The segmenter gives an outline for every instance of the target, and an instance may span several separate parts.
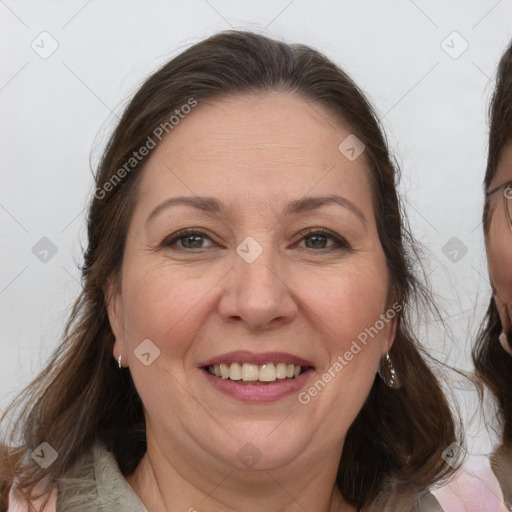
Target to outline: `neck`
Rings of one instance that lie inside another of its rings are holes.
[[[302,512],[306,510],[314,510],[318,512],[356,512],[356,508],[346,503],[335,483],[337,464],[326,464],[326,458],[318,457],[316,465],[309,465],[305,472],[303,467],[291,472],[289,467],[269,470],[239,470],[219,465],[202,464],[191,457],[183,457],[176,451],[163,452],[159,447],[165,445],[156,442],[148,435],[147,451],[134,473],[126,478],[128,482],[150,512],[173,512],[179,510],[191,512],[212,512],[220,510],[227,512],[259,512],[263,509],[267,512]]]

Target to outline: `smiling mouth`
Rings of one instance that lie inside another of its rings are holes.
[[[295,379],[307,371],[310,367],[301,366],[283,362],[273,363],[269,363],[261,365],[246,363],[239,363],[235,362],[230,364],[225,363],[204,366],[204,369],[212,375],[221,379],[235,381],[241,384],[250,385],[272,384],[272,383]]]

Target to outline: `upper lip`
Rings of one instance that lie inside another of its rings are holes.
[[[212,358],[200,363],[198,366],[203,367],[222,364],[241,363],[246,363],[260,365],[277,362],[283,362],[289,364],[293,364],[297,366],[312,367],[312,363],[293,354],[281,352],[275,352],[253,353],[249,351],[233,351]]]

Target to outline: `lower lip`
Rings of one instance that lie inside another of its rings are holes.
[[[234,381],[214,376],[204,369],[202,371],[208,380],[215,388],[223,393],[243,402],[274,402],[298,392],[305,384],[307,380],[314,370],[310,368],[294,379],[276,380],[275,382],[261,385],[242,384],[241,381]]]

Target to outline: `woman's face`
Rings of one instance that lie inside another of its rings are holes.
[[[155,148],[144,170],[126,244],[119,291],[108,307],[115,338],[114,356],[121,354],[144,404],[149,443],[154,442],[171,457],[181,457],[183,469],[200,461],[232,467],[267,469],[322,460],[330,467],[337,467],[345,434],[368,396],[381,358],[392,345],[396,312],[387,310],[388,272],[377,230],[370,193],[369,170],[363,154],[354,160],[349,139],[343,144],[348,158],[337,147],[351,134],[320,105],[310,104],[295,94],[273,93],[201,103]],[[337,200],[311,199],[337,195]]]
[[[486,238],[486,244],[490,273],[493,286],[495,299],[500,315],[501,322],[505,332],[510,332],[512,328],[506,314],[507,309],[512,316],[512,232],[506,214],[502,188],[490,198],[491,204],[491,218]],[[509,143],[502,152],[496,174],[491,182],[489,191],[506,182],[512,182],[512,143]],[[512,342],[510,338],[504,347],[512,356],[512,350],[510,346]]]

